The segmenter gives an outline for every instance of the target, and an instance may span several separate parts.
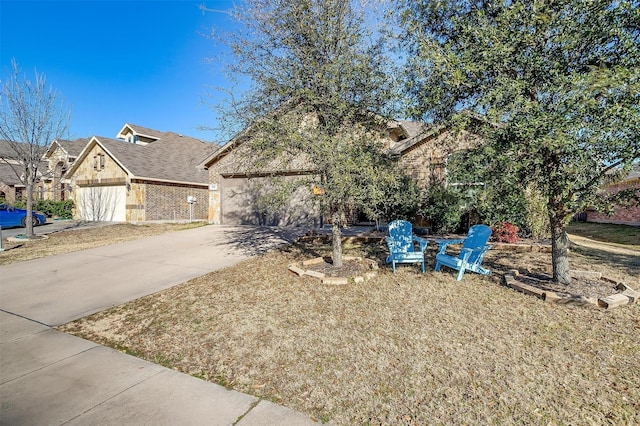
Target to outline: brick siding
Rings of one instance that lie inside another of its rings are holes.
[[[197,201],[193,206],[193,220],[206,220],[208,217],[208,200],[209,194],[207,188],[186,186],[188,185],[147,183],[145,193],[145,203],[146,209],[145,216],[145,220],[149,221],[156,220],[188,220],[190,207],[186,197],[191,196],[195,197]]]
[[[640,206],[626,208],[620,207],[614,207],[614,214],[611,216],[591,210],[587,210],[587,221],[590,222],[611,223],[632,225],[636,226],[640,226]],[[638,190],[640,190],[640,179],[636,179],[625,182],[609,187],[606,191],[615,192],[622,190],[635,187]]]

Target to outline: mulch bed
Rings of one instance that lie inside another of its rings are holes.
[[[333,261],[329,258],[325,258],[325,263],[310,265],[307,269],[322,273],[329,277],[352,277],[362,275],[372,270],[371,264],[365,260],[359,259],[353,259],[343,260],[343,267],[339,268],[335,267]]]

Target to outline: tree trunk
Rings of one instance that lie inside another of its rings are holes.
[[[569,243],[563,219],[551,217],[550,219],[551,225],[552,249],[553,280],[562,284],[569,285],[571,281],[570,274],[569,259],[568,255],[569,247]]]
[[[340,268],[343,266],[342,249],[341,229],[342,225],[342,213],[339,211],[335,211],[332,215],[332,246],[333,252],[332,256],[333,260],[333,264],[336,268]]]
[[[34,232],[32,220],[33,204],[33,197],[34,175],[32,167],[28,167],[27,172],[28,176],[26,176],[26,212],[25,223],[26,227],[25,232],[27,238],[31,238],[35,236]]]

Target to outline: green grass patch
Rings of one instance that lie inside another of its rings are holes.
[[[629,248],[640,248],[640,227],[636,227],[627,225],[611,224],[584,222],[572,222],[567,229],[568,233],[592,239],[593,240],[627,246],[632,246]]]

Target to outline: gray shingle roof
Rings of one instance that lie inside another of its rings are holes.
[[[9,160],[21,160],[19,153],[13,148],[17,147],[18,151],[23,152],[28,154],[32,148],[37,149],[36,154],[40,157],[49,149],[45,146],[38,146],[32,147],[26,143],[18,143],[15,145],[8,141],[4,140],[0,140],[0,157]]]
[[[1,182],[9,186],[13,186],[22,183],[18,177],[12,167],[8,164],[0,161],[0,182]],[[18,167],[18,171],[20,171],[19,166]]]
[[[200,183],[204,184],[208,183],[208,172],[200,170],[196,167],[202,159],[218,148],[219,146],[186,136],[182,136],[172,132],[155,132],[162,136],[156,141],[147,145],[133,144],[120,140],[103,137],[95,137],[128,171],[138,178],[144,178],[180,182]]]
[[[420,126],[411,126],[411,131],[408,138],[400,141],[393,146],[390,151],[390,155],[401,155],[409,149],[425,141],[430,135],[435,135],[445,127],[440,126],[432,126],[422,125]]]
[[[398,121],[407,134],[407,137],[410,138],[414,137],[425,130],[427,127],[426,123],[416,121],[398,120]]]
[[[61,140],[57,141],[60,146],[66,151],[68,156],[73,157],[77,157],[82,151],[89,141],[89,139],[84,138],[80,138],[72,141],[66,140]]]
[[[4,140],[0,140],[0,158],[11,159],[17,159],[18,155],[9,141]],[[24,144],[25,150],[27,148],[27,144]]]

